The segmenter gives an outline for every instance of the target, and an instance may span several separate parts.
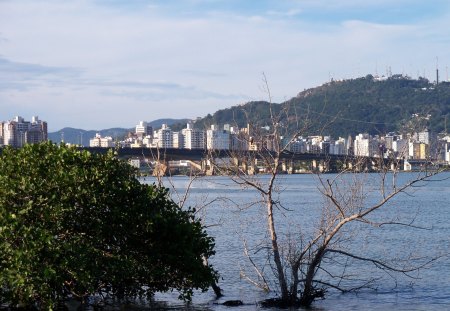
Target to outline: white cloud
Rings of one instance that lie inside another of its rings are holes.
[[[149,120],[164,117],[196,117],[252,99],[264,99],[265,95],[260,89],[262,71],[266,73],[276,102],[295,96],[302,89],[323,83],[331,76],[337,79],[348,78],[384,70],[389,65],[396,72],[408,71],[413,76],[424,68],[433,68],[435,56],[439,56],[443,65],[449,58],[449,44],[447,40],[448,18],[428,19],[419,24],[377,23],[354,19],[332,24],[324,24],[303,20],[303,11],[299,2],[289,7],[277,7],[261,15],[219,11],[181,17],[163,14],[158,2],[138,11],[100,6],[90,1],[25,1],[0,2],[0,66],[13,66],[13,70],[25,70],[12,81],[0,73],[0,102],[8,103],[8,110],[0,105],[0,114],[13,114],[14,109],[25,115],[36,114],[30,110],[39,108],[41,118],[46,118],[54,129],[65,124],[87,128],[122,126],[131,126],[146,114]],[[325,1],[306,1],[306,7],[326,5]],[[355,8],[363,5],[347,0],[338,4]],[[366,5],[374,6],[377,2],[373,1]]]

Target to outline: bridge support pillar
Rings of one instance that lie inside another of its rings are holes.
[[[397,169],[396,164],[393,162],[391,162],[390,165],[390,170],[392,171],[396,171]]]
[[[354,169],[353,168],[353,164],[351,160],[347,160],[346,163],[346,168],[350,170]]]
[[[313,159],[311,162],[311,172],[316,172],[318,168],[317,160]]]
[[[325,160],[320,160],[318,170],[319,168],[319,172],[321,172],[321,173],[329,171],[329,162]]]
[[[205,175],[209,176],[213,176],[215,172],[214,167],[210,159],[203,159],[201,163],[202,171]]]
[[[294,170],[294,162],[291,158],[291,160],[283,161],[282,164],[282,171],[288,174],[293,174]]]
[[[253,159],[243,159],[241,165],[242,171],[249,175],[254,175],[256,172],[256,166],[254,162],[255,161],[257,161]]]

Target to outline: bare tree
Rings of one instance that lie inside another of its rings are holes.
[[[295,106],[287,106],[275,112],[266,78],[264,76],[264,84],[269,100],[270,118],[270,128],[262,128],[253,124],[249,125],[243,135],[237,135],[245,148],[237,148],[229,153],[230,160],[227,165],[212,162],[219,174],[228,174],[236,184],[258,191],[265,208],[266,222],[270,263],[280,295],[276,302],[286,306],[309,306],[315,299],[323,297],[326,288],[333,288],[343,291],[349,291],[372,286],[374,278],[361,278],[344,273],[350,260],[345,261],[343,272],[337,275],[329,267],[337,264],[335,259],[339,256],[372,264],[376,267],[388,273],[395,272],[407,275],[424,267],[436,258],[426,260],[415,265],[403,263],[399,266],[382,259],[350,252],[347,247],[355,225],[379,227],[387,225],[406,226],[414,227],[413,223],[392,219],[382,220],[376,212],[380,210],[389,208],[392,200],[401,194],[406,193],[415,186],[431,180],[440,171],[435,168],[427,168],[412,176],[406,181],[399,177],[399,173],[391,170],[391,164],[380,158],[376,163],[378,174],[360,173],[367,159],[353,159],[353,165],[336,175],[317,175],[323,200],[322,214],[312,232],[307,235],[301,225],[291,232],[280,237],[282,225],[276,219],[275,214],[287,214],[294,212],[284,207],[280,197],[279,175],[288,160],[289,146],[292,141],[307,130],[311,122],[307,116],[300,121],[300,115]],[[255,270],[259,280],[266,284],[263,288],[268,289],[264,268],[255,263],[245,244],[245,252]],[[343,285],[343,281],[350,279],[361,281],[356,285],[346,289]],[[261,167],[269,178],[262,179],[253,174]],[[329,277],[325,279],[320,277],[323,273]],[[252,281],[260,286],[261,282]],[[292,128],[293,120],[296,127]]]

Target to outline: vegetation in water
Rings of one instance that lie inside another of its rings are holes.
[[[117,298],[150,296],[157,291],[179,290],[181,298],[190,299],[194,289],[206,290],[218,276],[211,266],[205,265],[204,259],[214,255],[214,241],[206,233],[199,219],[194,218],[194,210],[183,210],[168,197],[167,190],[156,186],[141,184],[135,177],[136,172],[130,165],[115,158],[113,154],[95,155],[62,145],[58,146],[50,143],[42,143],[18,149],[5,148],[0,156],[0,304],[33,306],[44,309],[51,309],[66,298],[83,300],[92,295],[105,295]]]

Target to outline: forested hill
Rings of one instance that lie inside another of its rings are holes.
[[[299,120],[300,124],[308,123],[308,134],[319,134],[337,136],[353,135],[364,132],[375,134],[393,131],[401,131],[422,130],[426,127],[435,132],[443,132],[445,127],[446,116],[450,115],[450,83],[444,82],[437,85],[422,78],[416,80],[400,75],[395,75],[386,79],[375,79],[372,75],[361,78],[341,81],[332,81],[321,86],[303,91],[293,98],[283,103],[272,105],[272,111],[276,114],[282,112],[282,121],[290,124],[292,128]],[[212,124],[222,125],[227,123],[241,127],[245,126],[248,122],[263,126],[270,125],[269,102],[250,102],[246,104],[222,110],[197,121],[196,127],[205,128]]]

